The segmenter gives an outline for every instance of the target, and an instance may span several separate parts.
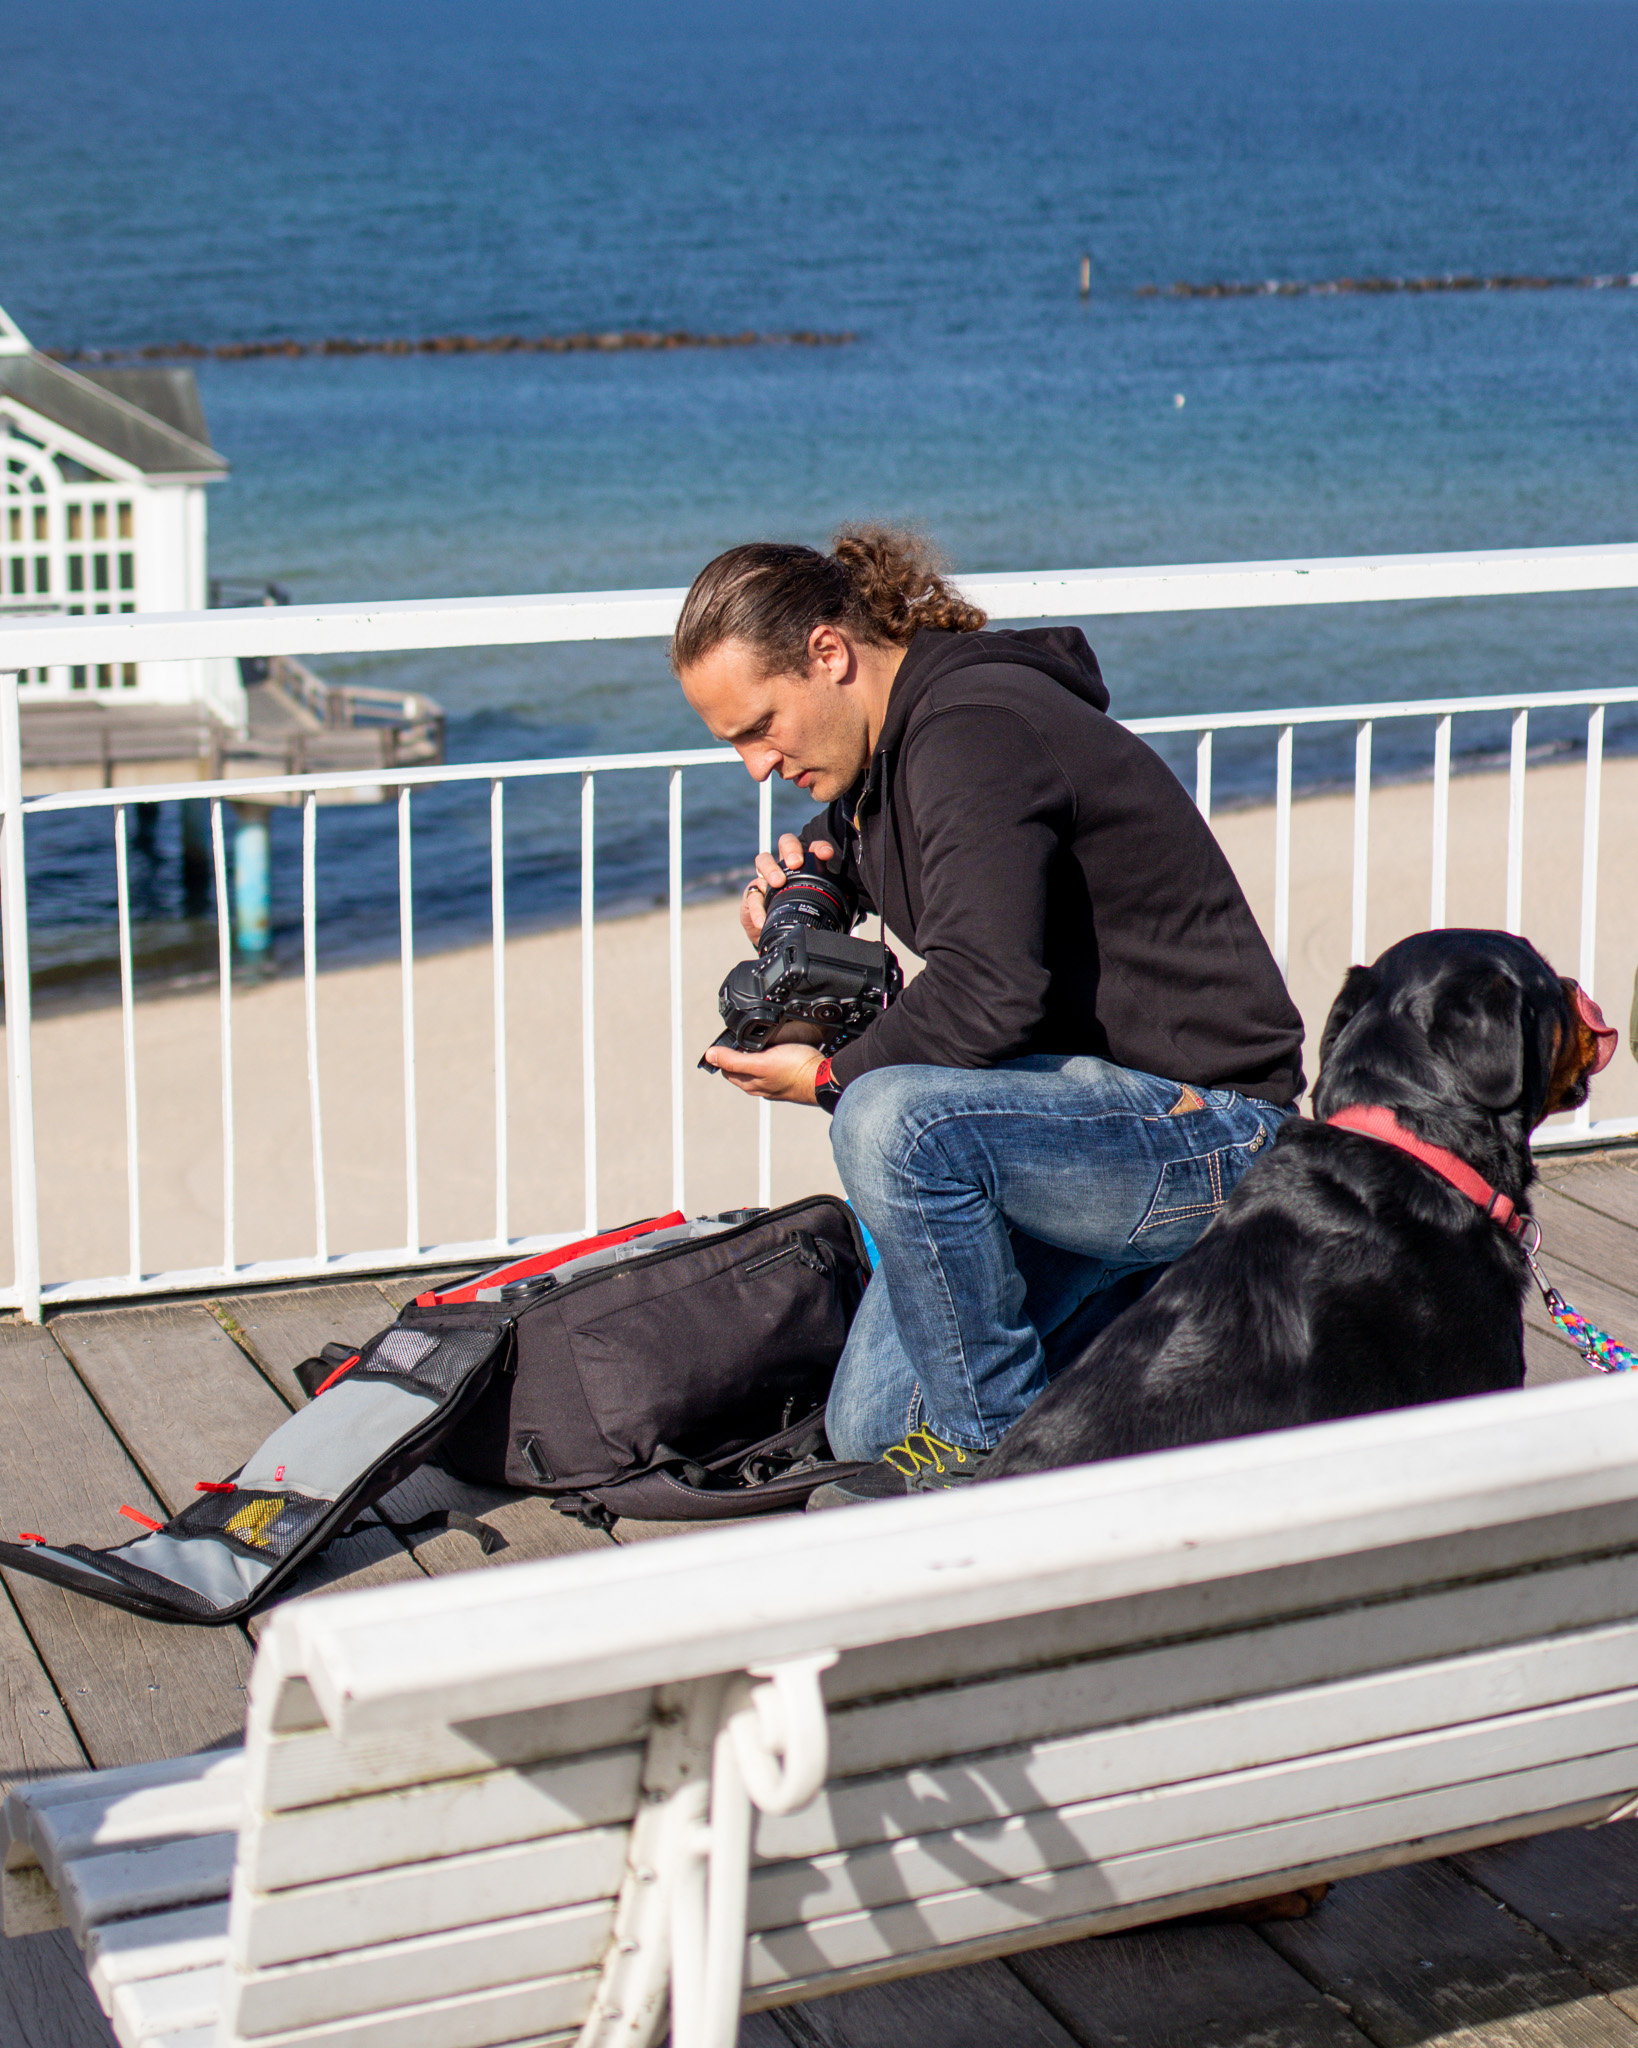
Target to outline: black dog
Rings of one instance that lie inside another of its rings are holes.
[[[1445,930],[1411,937],[1349,974],[1323,1030],[1313,1121],[1290,1120],[1267,1155],[1244,1176],[1200,1240],[1053,1382],[986,1461],[982,1477],[1000,1477],[1521,1385],[1524,1375],[1521,1306],[1529,1275],[1521,1248],[1477,1200],[1405,1150],[1325,1120],[1358,1105],[1389,1110],[1400,1129],[1452,1155],[1500,1195],[1499,1216],[1520,1210],[1533,1175],[1528,1134],[1546,1114],[1585,1100],[1589,1078],[1612,1054],[1615,1035],[1574,981],[1561,980],[1528,942],[1499,932]]]

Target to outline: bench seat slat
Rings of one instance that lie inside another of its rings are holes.
[[[636,1808],[643,1752],[633,1746],[574,1759],[415,1786],[362,1799],[294,1810],[251,1821],[241,1844],[240,1866],[245,1882],[256,1891],[272,1891],[556,1833],[567,1833],[630,1819]]]
[[[1540,1640],[1630,1618],[1635,1558],[1625,1553],[1485,1585],[1469,1586],[1157,1648],[1057,1665],[944,1689],[937,1703],[939,1719],[955,1724],[965,1747],[979,1750],[1139,1720],[1209,1704],[1491,1650],[1522,1656]],[[919,1763],[926,1754],[931,1699],[923,1692],[833,1710],[830,1717],[831,1781]],[[1637,1656],[1631,1677],[1620,1682],[1638,1682]]]
[[[835,1972],[820,1972],[745,1990],[746,2011],[761,2011],[865,1984],[878,1983],[1056,1945],[1080,1938],[1151,1927],[1173,1918],[1313,1884],[1389,1869],[1431,1858],[1451,1857],[1525,1836],[1592,1827],[1607,1817],[1612,1803],[1607,1796],[1501,1822],[1495,1821],[1421,1838],[1414,1850],[1398,1844],[1344,1858],[1319,1859],[1259,1874],[1255,1879],[1239,1878],[1121,1907],[1105,1907],[1074,1922],[1047,1922],[1034,1934],[1014,1927],[940,1946],[933,1961],[925,1951],[853,1963]]]
[[[1638,1752],[1630,1745],[1638,1723],[1638,1690],[1624,1694],[1260,1768],[1087,1801],[1056,1799],[1047,1807],[1027,1811],[1022,1787],[1007,1786],[997,1815],[985,1823],[757,1870],[750,1881],[750,1925],[761,1930],[942,1890],[953,1873],[980,1884],[1245,1832],[1248,1827],[1357,1811],[1380,1799],[1494,1781],[1532,1767],[1612,1757],[1607,1769],[1638,1773]]]
[[[271,1894],[240,1892],[234,1906],[244,1928],[238,1950],[245,1964],[261,1968],[594,1900],[614,1901],[623,1873],[629,1831],[621,1826],[547,1838]]]
[[[165,1837],[212,1834],[236,1829],[244,1812],[245,1762],[242,1747],[124,1769],[86,1771],[71,1777],[14,1785],[6,1796],[2,1818],[8,1862],[13,1868],[32,1855],[55,1881],[67,1857]]]
[[[85,1857],[69,1863],[57,1890],[66,1922],[83,1948],[89,1930],[100,1922],[227,1898],[231,1883],[238,1838],[231,1834],[220,1834]]]
[[[591,1969],[491,1987],[480,1991],[373,2011],[367,2015],[252,2036],[255,2048],[555,2048],[576,2038],[596,1992],[599,1971]]]
[[[755,1849],[764,1862],[816,1855],[919,1832],[930,1818],[945,1827],[975,1823],[998,1812],[1034,1811],[1103,1796],[1236,1772],[1569,1701],[1590,1698],[1638,1684],[1638,1621],[1486,1653],[1252,1699],[1231,1699],[1216,1708],[1149,1719],[1046,1742],[961,1753],[968,1731],[949,1694],[929,1698],[923,1722],[923,1757],[935,1729],[957,1754],[902,1770],[832,1784],[809,1807],[789,1816],[759,1816]],[[1042,1672],[1032,1683],[1050,1695],[1055,1675]]]
[[[213,2029],[219,2016],[225,1966],[217,1966],[136,1980],[116,1987],[112,2003],[112,2023],[123,2048],[137,2048],[137,2044],[193,2028]]]
[[[1293,1871],[1331,1878],[1532,1832],[1529,1815],[1553,1816],[1543,1826],[1563,1825],[1561,1809],[1580,1808],[1587,1819],[1612,1809],[1638,1779],[1637,1747],[1325,1813],[983,1886],[961,1886],[906,1902],[752,1934],[748,1947],[747,1984],[773,1996],[794,1995],[833,1973],[890,1964],[889,1975],[943,1967],[967,1957],[953,1952],[976,1942],[987,1955],[1132,1924],[1169,1900],[1187,1901],[1174,1910],[1194,1910],[1200,1894],[1220,1887],[1227,1896],[1253,1897],[1298,1881]]]
[[[1365,1549],[1118,1598],[1107,1598],[851,1649],[825,1678],[825,1695],[835,1708],[948,1685],[989,1682],[1007,1674],[1127,1652],[1135,1645],[1155,1646],[1263,1627],[1297,1625],[1310,1613],[1353,1611],[1363,1620],[1375,1606],[1399,1609],[1449,1588],[1461,1594],[1504,1583],[1528,1598],[1528,1576],[1603,1559],[1638,1548],[1638,1496],[1546,1517],[1454,1532],[1435,1541]]]
[[[273,1736],[257,1757],[247,1797],[257,1811],[274,1812],[392,1790],[408,1784],[488,1772],[499,1766],[517,1767],[642,1740],[652,1712],[652,1693],[646,1689],[614,1697],[447,1727],[433,1726],[382,1736],[338,1737],[325,1727]]]
[[[341,1955],[260,1970],[238,1980],[230,2010],[238,2031],[249,2038],[368,2014],[390,2003],[426,2001],[541,1976],[574,1974],[599,1962],[613,1921],[613,1900],[607,1899],[357,1950]]]
[[[119,1984],[208,1967],[226,1959],[228,1931],[228,1905],[226,1899],[209,1904],[91,1927],[85,1945],[85,1957],[93,1987],[105,2012],[110,2012],[113,1992]]]

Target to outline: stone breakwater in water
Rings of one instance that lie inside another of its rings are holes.
[[[1489,291],[1535,291],[1638,288],[1637,272],[1629,274],[1562,276],[1455,274],[1413,278],[1365,277],[1315,281],[1269,280],[1250,282],[1178,282],[1168,287],[1147,284],[1137,288],[1136,297],[1217,298],[1264,296],[1311,296],[1357,294],[1408,294]]]
[[[540,353],[774,346],[822,347],[848,345],[858,338],[851,332],[788,331],[711,334],[677,331],[628,330],[535,336],[516,334],[485,336],[462,334],[409,338],[328,337],[315,340],[284,338],[207,345],[184,341],[129,349],[44,351],[64,363],[109,363],[158,360],[240,360],[270,357]]]

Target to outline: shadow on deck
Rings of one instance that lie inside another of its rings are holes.
[[[744,2048],[1406,2048],[1415,2042],[1465,2048],[1638,2048],[1638,1821],[1535,1839],[1345,1881],[1309,1921],[1252,1926],[1182,1923],[1070,1943],[752,2017],[741,2030]],[[293,1368],[331,1339],[364,1340],[430,1281],[425,1274],[55,1316],[45,1328],[0,1323],[0,1499],[7,1517],[59,1539],[103,1545],[120,1540],[119,1505],[169,1516],[191,1499],[196,1481],[232,1471],[302,1398]],[[162,1627],[9,1573],[0,1603],[0,1782],[194,1752],[238,1739],[255,1630]],[[403,1581],[684,1532],[688,1525],[623,1524],[612,1539],[563,1519],[543,1501],[473,1487],[424,1471],[384,1500],[383,1513],[402,1524],[438,1506],[461,1505],[501,1530],[508,1547],[487,1560],[470,1537],[449,1531],[408,1543],[379,1527],[335,1543],[302,1581],[301,1592]],[[1638,1149],[1548,1160],[1536,1198],[1548,1270],[1578,1307],[1624,1339],[1638,1335]],[[91,1994],[72,1938],[64,1932],[0,1942],[0,2048],[110,2048],[113,2037]],[[1525,1334],[1531,1384],[1577,1376],[1582,1364],[1532,1301]]]

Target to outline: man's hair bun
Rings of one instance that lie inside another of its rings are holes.
[[[867,644],[906,646],[919,629],[974,632],[986,625],[986,615],[945,582],[941,558],[928,542],[910,531],[863,525],[838,532],[829,554],[795,543],[751,543],[726,551],[701,570],[686,598],[669,650],[672,669],[679,674],[728,640],[740,640],[757,651],[770,673],[804,673],[810,634],[818,624],[841,625]]]

